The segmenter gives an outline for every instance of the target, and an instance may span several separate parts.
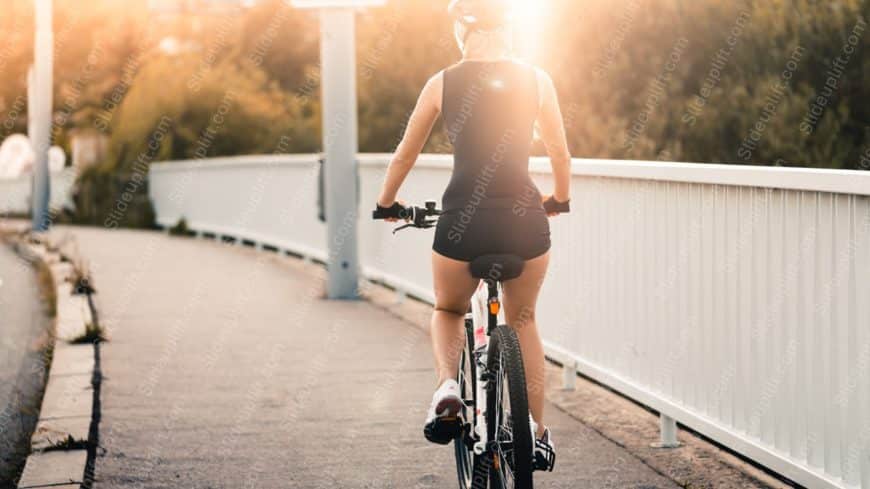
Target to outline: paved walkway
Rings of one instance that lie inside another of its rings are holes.
[[[366,302],[329,302],[321,299],[322,275],[314,266],[266,252],[205,241],[170,237],[157,233],[60,228],[55,233],[75,233],[82,255],[91,259],[101,320],[111,340],[101,347],[103,373],[101,439],[95,487],[200,488],[455,488],[452,449],[429,445],[422,437],[421,424],[434,384],[426,332]],[[549,421],[558,439],[559,461],[556,473],[537,476],[538,488],[672,488],[676,485],[576,420],[549,405]]]
[[[45,379],[45,358],[42,350],[49,345],[49,330],[50,322],[39,294],[37,279],[32,266],[21,259],[9,245],[0,240],[0,487],[10,487],[22,468],[30,447],[30,435],[36,423]]]

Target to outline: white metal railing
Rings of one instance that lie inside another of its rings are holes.
[[[14,179],[0,179],[0,215],[11,214],[26,214],[30,213],[31,202],[32,178],[30,174]],[[49,205],[51,209],[57,209],[67,206],[71,206],[71,192],[76,176],[75,170],[70,167],[50,174],[51,196]]]
[[[807,487],[870,488],[870,173],[821,170],[647,162],[576,160],[572,170],[573,213],[552,219],[553,260],[539,308],[539,324],[550,356]],[[171,226],[184,217],[191,229],[241,237],[323,260],[326,256],[325,227],[316,219],[317,159],[315,155],[245,157],[153,164],[149,187],[160,225]],[[424,232],[390,235],[390,227],[364,217],[377,195],[389,156],[360,154],[361,191],[360,256],[366,275],[431,302],[431,276],[428,253],[433,234]],[[400,193],[409,203],[440,196],[449,178],[451,157],[423,155]],[[545,159],[532,162],[535,181],[544,190],[553,188]]]

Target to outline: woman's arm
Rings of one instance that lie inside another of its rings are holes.
[[[415,108],[410,117],[405,133],[392,158],[387,170],[385,180],[377,204],[385,208],[391,206],[396,200],[397,192],[416,161],[426,142],[433,126],[441,110],[441,104],[443,80],[441,71],[428,80],[419,97]]]
[[[571,158],[567,143],[564,125],[556,91],[551,77],[542,70],[538,70],[538,83],[541,101],[541,106],[538,117],[538,124],[541,136],[551,161],[555,184],[553,198],[561,203],[570,200]]]

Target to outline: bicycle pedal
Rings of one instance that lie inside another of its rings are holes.
[[[445,417],[437,418],[424,427],[424,435],[427,440],[433,443],[444,445],[448,444],[457,438],[463,435],[464,423],[460,416]]]
[[[536,451],[533,456],[533,471],[547,471],[552,472],[555,465],[555,453],[551,450],[545,450],[544,453]]]

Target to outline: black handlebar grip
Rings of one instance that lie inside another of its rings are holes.
[[[544,210],[548,213],[566,213],[570,212],[570,200],[563,202],[556,201],[552,195],[543,203]]]
[[[373,219],[377,220],[381,219],[396,218],[396,219],[403,218],[403,213],[407,212],[405,207],[397,202],[395,202],[392,206],[388,207],[383,207],[376,203],[376,208],[372,214]]]

